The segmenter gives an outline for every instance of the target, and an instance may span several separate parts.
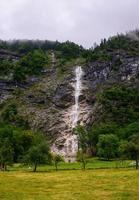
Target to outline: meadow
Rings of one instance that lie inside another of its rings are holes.
[[[94,158],[89,158],[87,163],[86,165],[86,169],[102,169],[125,168],[133,168],[134,166],[134,161],[128,160],[112,160],[108,161],[104,160],[100,160],[96,157]],[[77,162],[73,163],[69,163],[61,162],[58,165],[58,170],[78,170],[82,169],[82,163]],[[8,170],[11,171],[31,171],[33,170],[33,166],[29,165],[24,165],[19,163],[8,167]],[[37,171],[42,172],[51,171],[55,171],[55,166],[53,165],[39,165],[37,169]]]
[[[118,161],[104,161],[94,158],[86,165],[86,170],[81,170],[81,163],[65,163],[61,162],[59,165],[59,170],[56,172],[54,166],[50,165],[45,165],[39,166],[36,173],[32,173],[32,167],[20,164],[15,164],[9,167],[7,172],[0,172],[0,200],[102,200],[100,199],[107,200],[139,200],[139,170],[135,170],[133,164],[132,166],[132,161],[116,162]]]
[[[102,200],[100,199],[107,200],[139,200],[139,171],[132,169],[96,169],[94,170],[88,170],[84,171],[80,170],[61,170],[57,172],[52,171],[46,172],[39,172],[35,173],[31,172],[16,171],[8,172],[0,172],[0,199],[3,200]]]

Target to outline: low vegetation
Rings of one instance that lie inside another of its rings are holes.
[[[23,199],[52,200],[56,200],[65,199],[69,200],[73,199],[80,200],[88,200],[92,199],[101,200],[101,199],[106,200],[116,200],[120,199],[131,200],[131,199],[138,200],[139,198],[139,171],[131,170],[118,170],[110,169],[108,170],[89,170],[84,172],[80,171],[64,171],[45,173],[35,173],[37,174],[26,172],[12,172],[0,173],[0,178],[1,182],[0,187],[0,199],[9,200]]]

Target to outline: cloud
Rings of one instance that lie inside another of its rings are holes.
[[[139,14],[138,10],[139,6],[139,0],[75,0],[21,0],[4,0],[0,2],[0,38],[5,39],[21,39],[41,39],[58,40],[62,41],[69,40],[76,42],[84,46],[88,47],[92,46],[94,42],[99,42],[101,38],[108,37],[112,35],[134,29],[139,27]]]
[[[139,31],[137,30],[133,30],[135,31],[131,31],[127,33],[127,37],[128,37],[133,40],[138,41],[139,41]]]

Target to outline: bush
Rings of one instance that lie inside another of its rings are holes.
[[[99,157],[104,158],[108,160],[110,160],[110,159],[118,157],[119,151],[119,141],[117,136],[112,134],[108,134],[104,135],[100,135],[99,137],[99,140],[97,145],[98,151],[98,153],[97,153]]]

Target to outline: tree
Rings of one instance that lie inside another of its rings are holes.
[[[1,168],[2,170],[6,170],[7,169],[7,165],[12,163],[13,162],[14,152],[12,140],[12,137],[13,133],[11,127],[5,126],[1,127],[0,128],[0,160]]]
[[[50,163],[51,158],[50,151],[49,147],[47,142],[43,139],[39,141],[34,143],[29,149],[26,154],[24,158],[24,162],[29,163],[34,165],[34,167],[33,171],[36,172],[38,164]]]
[[[88,133],[89,141],[89,148],[91,152],[92,155],[95,156],[96,156],[97,152],[97,146],[100,134],[101,135],[110,134],[112,133],[116,135],[118,131],[118,127],[116,123],[110,122],[105,123],[101,122],[101,123],[92,124],[94,125],[89,129]]]
[[[62,161],[63,161],[63,159],[61,155],[57,154],[53,154],[52,157],[52,159],[54,163],[54,164],[57,172],[58,168],[58,164]]]
[[[117,136],[112,134],[108,134],[104,135],[100,135],[99,137],[99,140],[97,145],[98,149],[98,153],[97,153],[99,157],[102,157],[108,160],[112,158],[116,158],[118,156],[119,146],[119,141]]]
[[[0,157],[1,169],[6,171],[7,169],[7,164],[11,164],[13,161],[13,153],[14,153],[11,143],[7,137],[0,145]]]
[[[124,86],[113,86],[109,88],[103,90],[103,92],[98,95],[98,100],[101,104],[102,105],[103,113],[101,117],[101,120],[106,121],[112,121],[116,123],[117,125],[122,126],[126,125],[133,122],[138,121],[139,117],[139,111],[138,113],[139,107],[139,103],[138,105],[139,99],[139,89],[137,88],[128,88]]]
[[[27,131],[26,129],[26,131],[18,129],[14,129],[16,130],[13,130],[13,135],[12,140],[14,151],[14,161],[15,163],[18,162],[22,161],[22,159],[26,153],[32,145],[34,137],[34,133],[31,131]]]
[[[79,148],[77,156],[77,160],[82,163],[83,167],[84,171],[85,169],[87,161],[86,163],[86,160],[87,156],[88,158],[87,153],[89,146],[89,136],[87,131],[83,126],[79,125],[75,128],[75,130],[74,131],[76,135],[77,133],[78,143],[78,148]]]
[[[89,138],[88,137],[88,133],[86,129],[84,129],[86,128],[80,125],[78,125],[74,130],[74,131],[78,138],[78,144],[79,148],[83,150],[83,151],[87,151]]]
[[[18,127],[27,128],[29,127],[28,123],[23,117],[18,114],[18,112],[16,104],[12,103],[13,104],[10,104],[6,106],[5,107],[2,111],[1,113],[1,117],[4,122],[8,123],[12,123],[13,125],[17,125]]]
[[[3,121],[7,122],[11,122],[14,121],[15,117],[17,114],[17,109],[15,104],[11,104],[9,105],[5,108],[1,114],[1,116],[3,120]]]
[[[122,154],[123,155],[130,159],[131,159],[135,160],[136,164],[136,169],[138,169],[139,161],[139,134],[136,134],[132,135],[130,138],[129,136],[129,141],[125,141],[122,143],[121,143],[120,147]]]
[[[47,64],[48,60],[46,54],[41,50],[36,50],[34,51],[29,53],[21,58],[18,63],[17,62],[15,66],[14,79],[17,81],[21,81],[25,79],[28,75],[39,75],[41,74],[44,67]]]
[[[1,165],[4,165],[4,163],[9,164],[10,164],[13,162],[17,162],[21,159],[31,146],[33,142],[34,136],[35,134],[31,131],[26,131],[20,128],[18,128],[14,126],[8,125],[4,123],[0,123],[0,161]]]
[[[0,58],[0,74],[3,75],[8,75],[10,78],[10,74],[13,72],[14,68],[14,63],[13,62],[6,59],[4,59]]]
[[[87,160],[88,156],[86,152],[85,152],[81,149],[80,149],[77,154],[77,161],[82,163],[82,169],[85,170],[86,168]]]

